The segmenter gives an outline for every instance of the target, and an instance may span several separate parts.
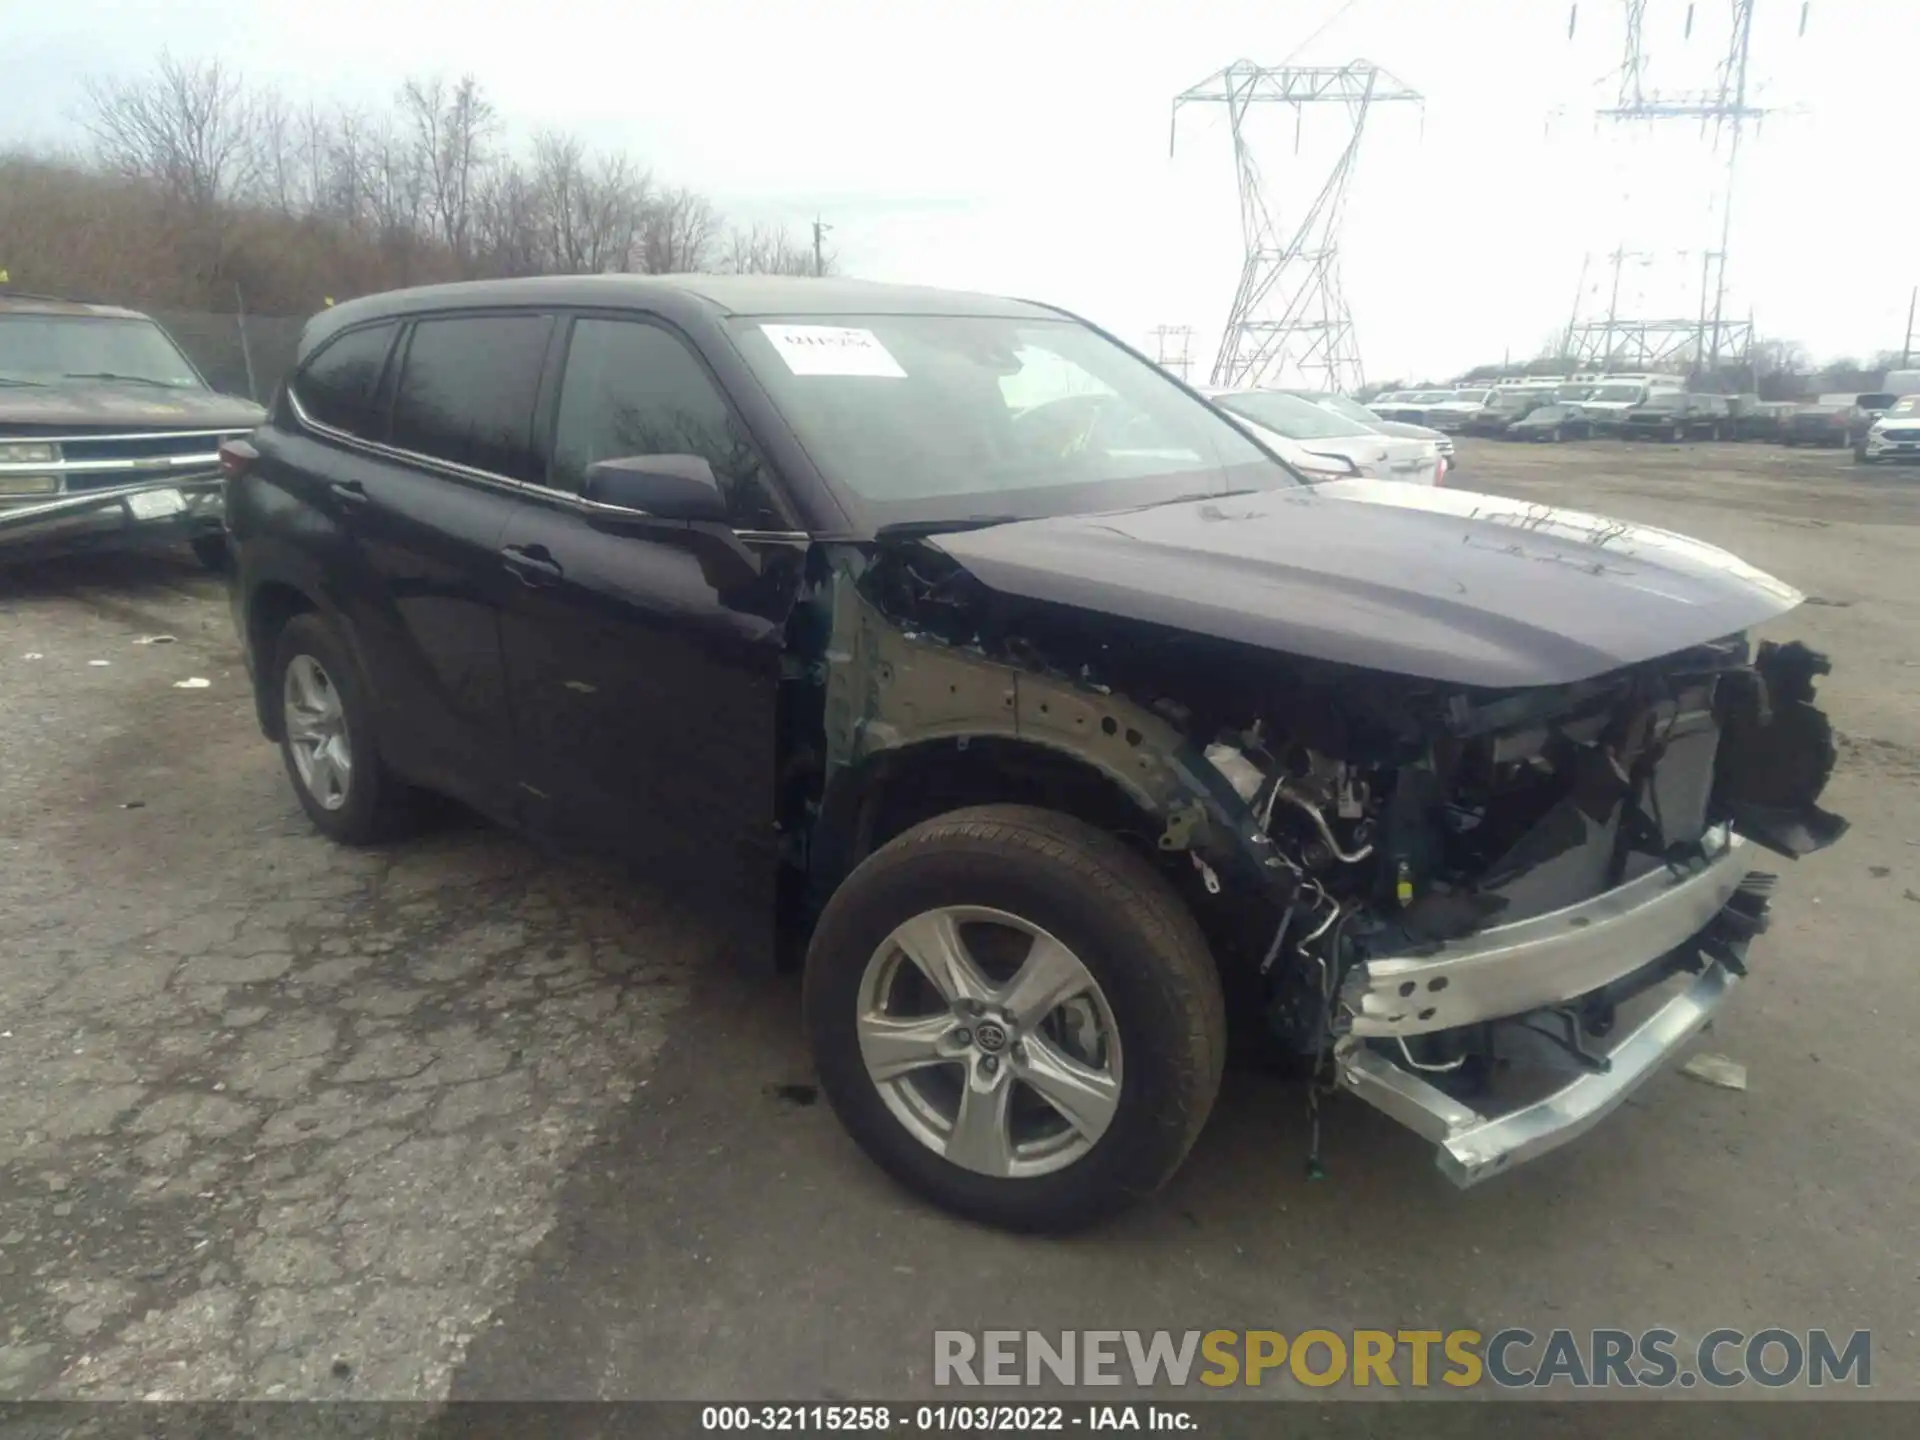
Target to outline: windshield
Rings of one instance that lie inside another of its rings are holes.
[[[1553,392],[1553,398],[1557,401],[1565,402],[1574,401],[1581,401],[1592,397],[1595,387],[1584,385],[1562,386]]]
[[[1617,383],[1599,385],[1587,399],[1598,402],[1616,402],[1637,403],[1645,393],[1645,387],[1636,383],[1623,384]]]
[[[1490,400],[1489,392],[1481,390],[1466,390],[1452,393],[1451,398],[1456,401],[1467,402],[1475,404],[1485,404]]]
[[[1305,441],[1340,438],[1371,432],[1371,427],[1364,427],[1311,401],[1283,392],[1261,391],[1226,394],[1214,397],[1216,404],[1292,440]]]
[[[995,515],[1026,518],[1132,507],[1231,491],[1291,486],[1298,478],[1216,411],[1158,369],[1084,325],[1070,320],[917,314],[836,317],[831,325],[810,318],[738,317],[728,323],[736,343],[830,486],[876,526]]]
[[[1536,421],[1552,421],[1566,418],[1574,413],[1571,406],[1550,404],[1531,410],[1525,419],[1529,423]]]
[[[162,330],[150,320],[38,314],[0,315],[0,379],[48,385],[72,378],[111,376],[175,388],[203,388],[189,363]]]
[[[1452,399],[1452,392],[1444,391],[1423,391],[1414,393],[1405,398],[1415,403],[1428,404],[1444,402]]]
[[[1908,396],[1900,399],[1889,409],[1889,415],[1896,416],[1904,416],[1920,414],[1920,396]]]
[[[1650,394],[1641,404],[1641,408],[1656,411],[1671,411],[1680,409],[1685,398],[1682,393],[1669,391]]]

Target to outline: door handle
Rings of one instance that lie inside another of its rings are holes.
[[[360,482],[354,481],[334,481],[329,484],[330,491],[338,499],[353,506],[369,503],[370,497]]]
[[[543,545],[507,546],[499,551],[507,570],[529,588],[540,588],[557,584],[563,576],[563,568]]]

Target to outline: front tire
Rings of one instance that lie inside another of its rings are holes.
[[[866,859],[830,898],[809,947],[804,985],[805,1021],[822,1087],[850,1135],[894,1179],[950,1211],[1007,1229],[1058,1233],[1088,1225],[1158,1190],[1185,1159],[1217,1096],[1227,1045],[1225,1006],[1217,970],[1194,918],[1162,875],[1112,836],[1067,815],[1018,805],[960,810],[916,826]]]
[[[414,794],[385,771],[374,745],[371,702],[347,647],[331,624],[315,613],[296,615],[279,634],[268,679],[273,703],[279,707],[280,744],[285,767],[299,802],[316,828],[338,844],[365,845],[400,834],[412,816]]]

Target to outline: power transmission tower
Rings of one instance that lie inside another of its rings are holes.
[[[1667,316],[1620,316],[1618,307],[1621,267],[1628,258],[1651,264],[1653,255],[1619,249],[1612,253],[1613,281],[1605,319],[1581,318],[1578,307],[1566,341],[1570,359],[1587,364],[1644,369],[1672,362],[1690,350],[1693,367],[1711,375],[1724,357],[1746,362],[1752,346],[1752,323],[1727,319],[1727,264],[1731,246],[1734,185],[1743,135],[1772,112],[1751,102],[1749,79],[1751,40],[1756,0],[1727,0],[1730,24],[1725,45],[1709,87],[1666,94],[1648,88],[1647,16],[1654,0],[1621,0],[1626,27],[1616,102],[1595,112],[1599,118],[1619,124],[1694,122],[1710,134],[1713,152],[1724,154],[1716,239],[1701,254],[1698,318]],[[1686,3],[1682,39],[1692,38],[1696,4]],[[1800,27],[1804,34],[1808,5],[1802,3]],[[1577,22],[1577,5],[1570,18],[1569,37]]]
[[[1151,332],[1155,341],[1155,358],[1157,364],[1175,374],[1184,382],[1190,378],[1191,355],[1190,351],[1193,327],[1160,325]],[[1177,343],[1170,354],[1170,342]]]
[[[1244,256],[1238,285],[1210,380],[1218,387],[1243,387],[1294,374],[1319,388],[1348,392],[1364,384],[1364,370],[1340,280],[1337,243],[1346,194],[1368,115],[1375,104],[1422,101],[1423,96],[1364,59],[1339,67],[1295,66],[1262,67],[1240,59],[1177,96],[1172,104],[1175,122],[1183,104],[1206,103],[1226,106],[1236,163]],[[1333,105],[1344,109],[1345,141],[1319,187],[1286,196],[1291,211],[1284,225],[1256,154],[1249,122],[1257,106],[1288,106],[1294,111],[1296,148],[1307,105]]]

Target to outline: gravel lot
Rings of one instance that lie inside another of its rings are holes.
[[[1330,1106],[1324,1183],[1304,1181],[1305,1099],[1278,1078],[1235,1074],[1201,1147],[1163,1200],[1096,1234],[1056,1243],[988,1234],[927,1211],[889,1186],[810,1099],[794,985],[732,959],[717,932],[613,869],[546,858],[513,837],[468,824],[381,853],[342,852],[312,836],[257,728],[219,587],[182,563],[100,558],[0,574],[0,1397],[895,1397],[928,1392],[933,1328],[1454,1327],[1872,1328],[1877,1393],[1920,1396],[1913,1202],[1920,1180],[1914,1121],[1920,896],[1920,472],[1861,471],[1842,454],[1752,446],[1466,446],[1458,484],[1655,523],[1724,544],[1814,597],[1779,629],[1830,651],[1837,667],[1821,693],[1846,740],[1830,803],[1855,823],[1846,842],[1788,871],[1752,977],[1706,1044],[1748,1065],[1743,1094],[1664,1075],[1586,1142],[1465,1196],[1443,1184],[1422,1144],[1344,1098]]]

